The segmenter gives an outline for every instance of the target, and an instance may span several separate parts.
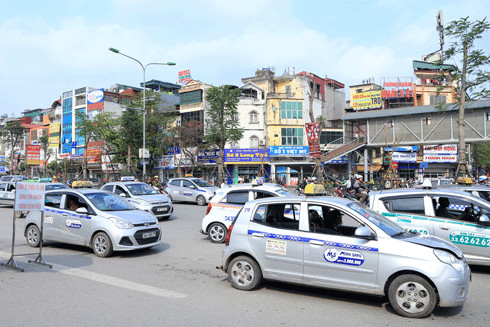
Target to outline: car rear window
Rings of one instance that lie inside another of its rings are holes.
[[[247,201],[248,203],[248,195],[249,191],[248,190],[246,191],[241,191],[229,192],[225,198],[227,203],[236,204],[244,205]]]

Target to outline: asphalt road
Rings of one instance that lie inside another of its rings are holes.
[[[239,291],[231,287],[226,275],[215,267],[221,264],[221,251],[224,245],[213,244],[203,235],[199,233],[200,223],[206,208],[195,205],[175,204],[175,215],[169,221],[160,222],[163,229],[163,244],[149,250],[127,253],[117,253],[109,258],[98,258],[87,248],[48,242],[43,250],[45,261],[53,265],[52,270],[27,263],[36,256],[15,257],[18,265],[25,268],[25,272],[19,272],[0,266],[0,326],[225,326],[384,326],[407,326],[417,324],[428,326],[488,326],[490,307],[488,300],[490,293],[490,267],[473,267],[473,280],[470,286],[470,296],[463,307],[447,309],[437,308],[432,316],[421,321],[401,317],[395,314],[384,298],[271,282],[267,282],[260,289],[249,292]],[[12,208],[0,207],[0,262],[6,263],[10,255],[12,236]],[[22,233],[24,219],[17,219],[16,254],[36,252],[27,245]]]

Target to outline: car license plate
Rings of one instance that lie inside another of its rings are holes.
[[[143,236],[143,239],[151,238],[156,236],[156,232],[146,232],[148,233],[143,233],[142,238]]]
[[[168,208],[164,207],[162,208],[157,208],[157,212],[167,212],[168,210]]]

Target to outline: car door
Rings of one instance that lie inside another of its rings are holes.
[[[79,195],[74,193],[67,193],[62,201],[63,201],[63,208],[60,210],[61,214],[61,219],[59,220],[60,236],[64,242],[73,244],[84,245],[88,245],[92,231],[93,217],[77,213],[75,208],[70,207],[70,201],[77,203],[76,207],[85,207],[89,212],[93,212],[93,210],[89,204]]]
[[[243,189],[241,190],[236,190],[228,192],[226,196],[214,208],[217,212],[217,217],[222,218],[227,228],[231,223],[240,210],[243,208],[244,204],[250,200],[250,191],[247,189]]]
[[[53,193],[47,192],[45,195],[44,221],[44,227],[43,229],[44,239],[51,240],[55,241],[60,240],[60,233],[59,229],[61,222],[62,218],[60,208],[62,201],[63,193]]]
[[[478,216],[482,215],[486,215],[490,217],[490,208],[482,203],[473,202],[471,199],[452,196],[433,196],[439,202],[441,198],[446,198],[450,201],[448,211],[451,217],[441,215],[439,210],[435,210],[434,227],[434,235],[451,242],[461,249],[467,258],[473,262],[490,262],[490,227],[484,225],[478,221]],[[466,208],[471,208],[477,215],[471,216],[466,214]]]
[[[297,282],[303,280],[303,239],[307,233],[300,229],[300,202],[291,202],[287,203],[276,203],[259,205],[252,216],[252,220],[249,224],[248,237],[250,245],[261,267],[263,273],[265,277],[286,281]]]
[[[6,182],[2,182],[1,184],[0,182],[0,204],[8,204],[7,192],[6,191],[7,187],[7,183]]]
[[[419,194],[415,195],[404,195],[382,198],[380,200],[386,209],[382,211],[383,215],[407,229],[418,232],[422,234],[427,234],[431,235],[434,233],[433,229],[433,225],[429,218],[429,212],[432,212],[429,207],[433,205],[429,198],[424,194]]]
[[[181,201],[183,200],[182,191],[182,180],[180,179],[174,179],[168,184],[170,185],[169,190],[170,195],[172,198],[172,200]]]
[[[372,291],[376,286],[379,256],[378,255],[378,241],[359,238],[354,235],[355,229],[364,225],[355,214],[336,207],[310,203],[308,209],[310,220],[308,225],[310,231],[305,239],[304,258],[304,280],[311,284],[316,284],[344,289],[355,289],[367,291]],[[342,223],[335,230],[331,222],[336,209],[342,217]],[[317,213],[311,216],[312,211]],[[359,206],[359,211],[364,207]],[[316,220],[310,218],[314,216]]]
[[[186,180],[182,180],[182,186],[181,190],[180,195],[182,201],[187,201],[191,202],[195,201],[196,197],[197,197],[196,192],[196,185],[190,181]]]
[[[6,204],[13,205],[14,205],[15,197],[15,183],[11,182],[8,182],[6,186],[5,198]]]

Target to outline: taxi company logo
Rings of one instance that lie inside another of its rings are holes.
[[[67,227],[71,228],[80,229],[81,227],[81,222],[79,220],[75,220],[67,219],[65,223]]]
[[[329,262],[350,265],[359,266],[363,264],[364,260],[362,253],[354,251],[344,250],[330,249],[326,249],[324,253],[324,258]]]

